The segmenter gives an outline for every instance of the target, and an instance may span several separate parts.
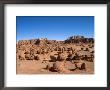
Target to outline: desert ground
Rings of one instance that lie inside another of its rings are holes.
[[[72,36],[67,39],[63,41],[52,40],[48,40],[47,38],[36,39],[26,40],[19,40],[16,45],[16,74],[94,74],[94,39],[92,38],[86,38],[83,36]]]

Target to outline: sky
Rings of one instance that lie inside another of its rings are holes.
[[[50,40],[64,40],[71,36],[78,35],[79,35],[92,38],[94,37],[94,16],[16,16],[16,31],[17,41],[20,40],[26,40],[38,38],[46,38]]]

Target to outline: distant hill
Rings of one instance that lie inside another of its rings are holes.
[[[94,38],[85,38],[84,36],[80,36],[76,35],[78,36],[71,36],[67,39],[63,41],[51,40],[46,39],[48,38],[42,38],[38,39],[40,38],[35,39],[25,40],[20,40],[16,43],[20,45],[25,44],[37,44],[35,45],[41,44],[39,45],[44,44],[60,44],[73,43],[94,43]]]

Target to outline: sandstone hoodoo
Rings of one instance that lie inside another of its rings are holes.
[[[94,38],[86,38],[83,36],[72,36],[67,39],[63,41],[51,40],[49,40],[46,38],[26,40],[19,40],[16,45],[16,50],[17,68],[17,74],[39,74],[37,73],[46,74],[44,73],[51,74],[55,74],[62,73],[67,74],[65,73],[76,74],[93,74],[94,72]]]

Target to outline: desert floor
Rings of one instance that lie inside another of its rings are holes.
[[[16,67],[17,71],[16,69],[17,72],[15,73],[20,74],[59,74],[59,73],[59,72],[53,72],[45,69],[45,68],[47,64],[46,63],[42,63],[41,61],[32,60],[34,61],[17,61],[17,65],[16,63],[17,66]],[[94,74],[94,63],[92,62],[84,61],[82,62],[85,62],[86,66],[86,70],[77,70],[79,69],[74,70],[75,67],[74,64],[73,65],[70,61],[66,61],[66,64],[65,68],[69,70],[68,71],[62,72],[61,71],[60,74],[90,74]],[[54,63],[52,62],[48,62],[52,65]]]

